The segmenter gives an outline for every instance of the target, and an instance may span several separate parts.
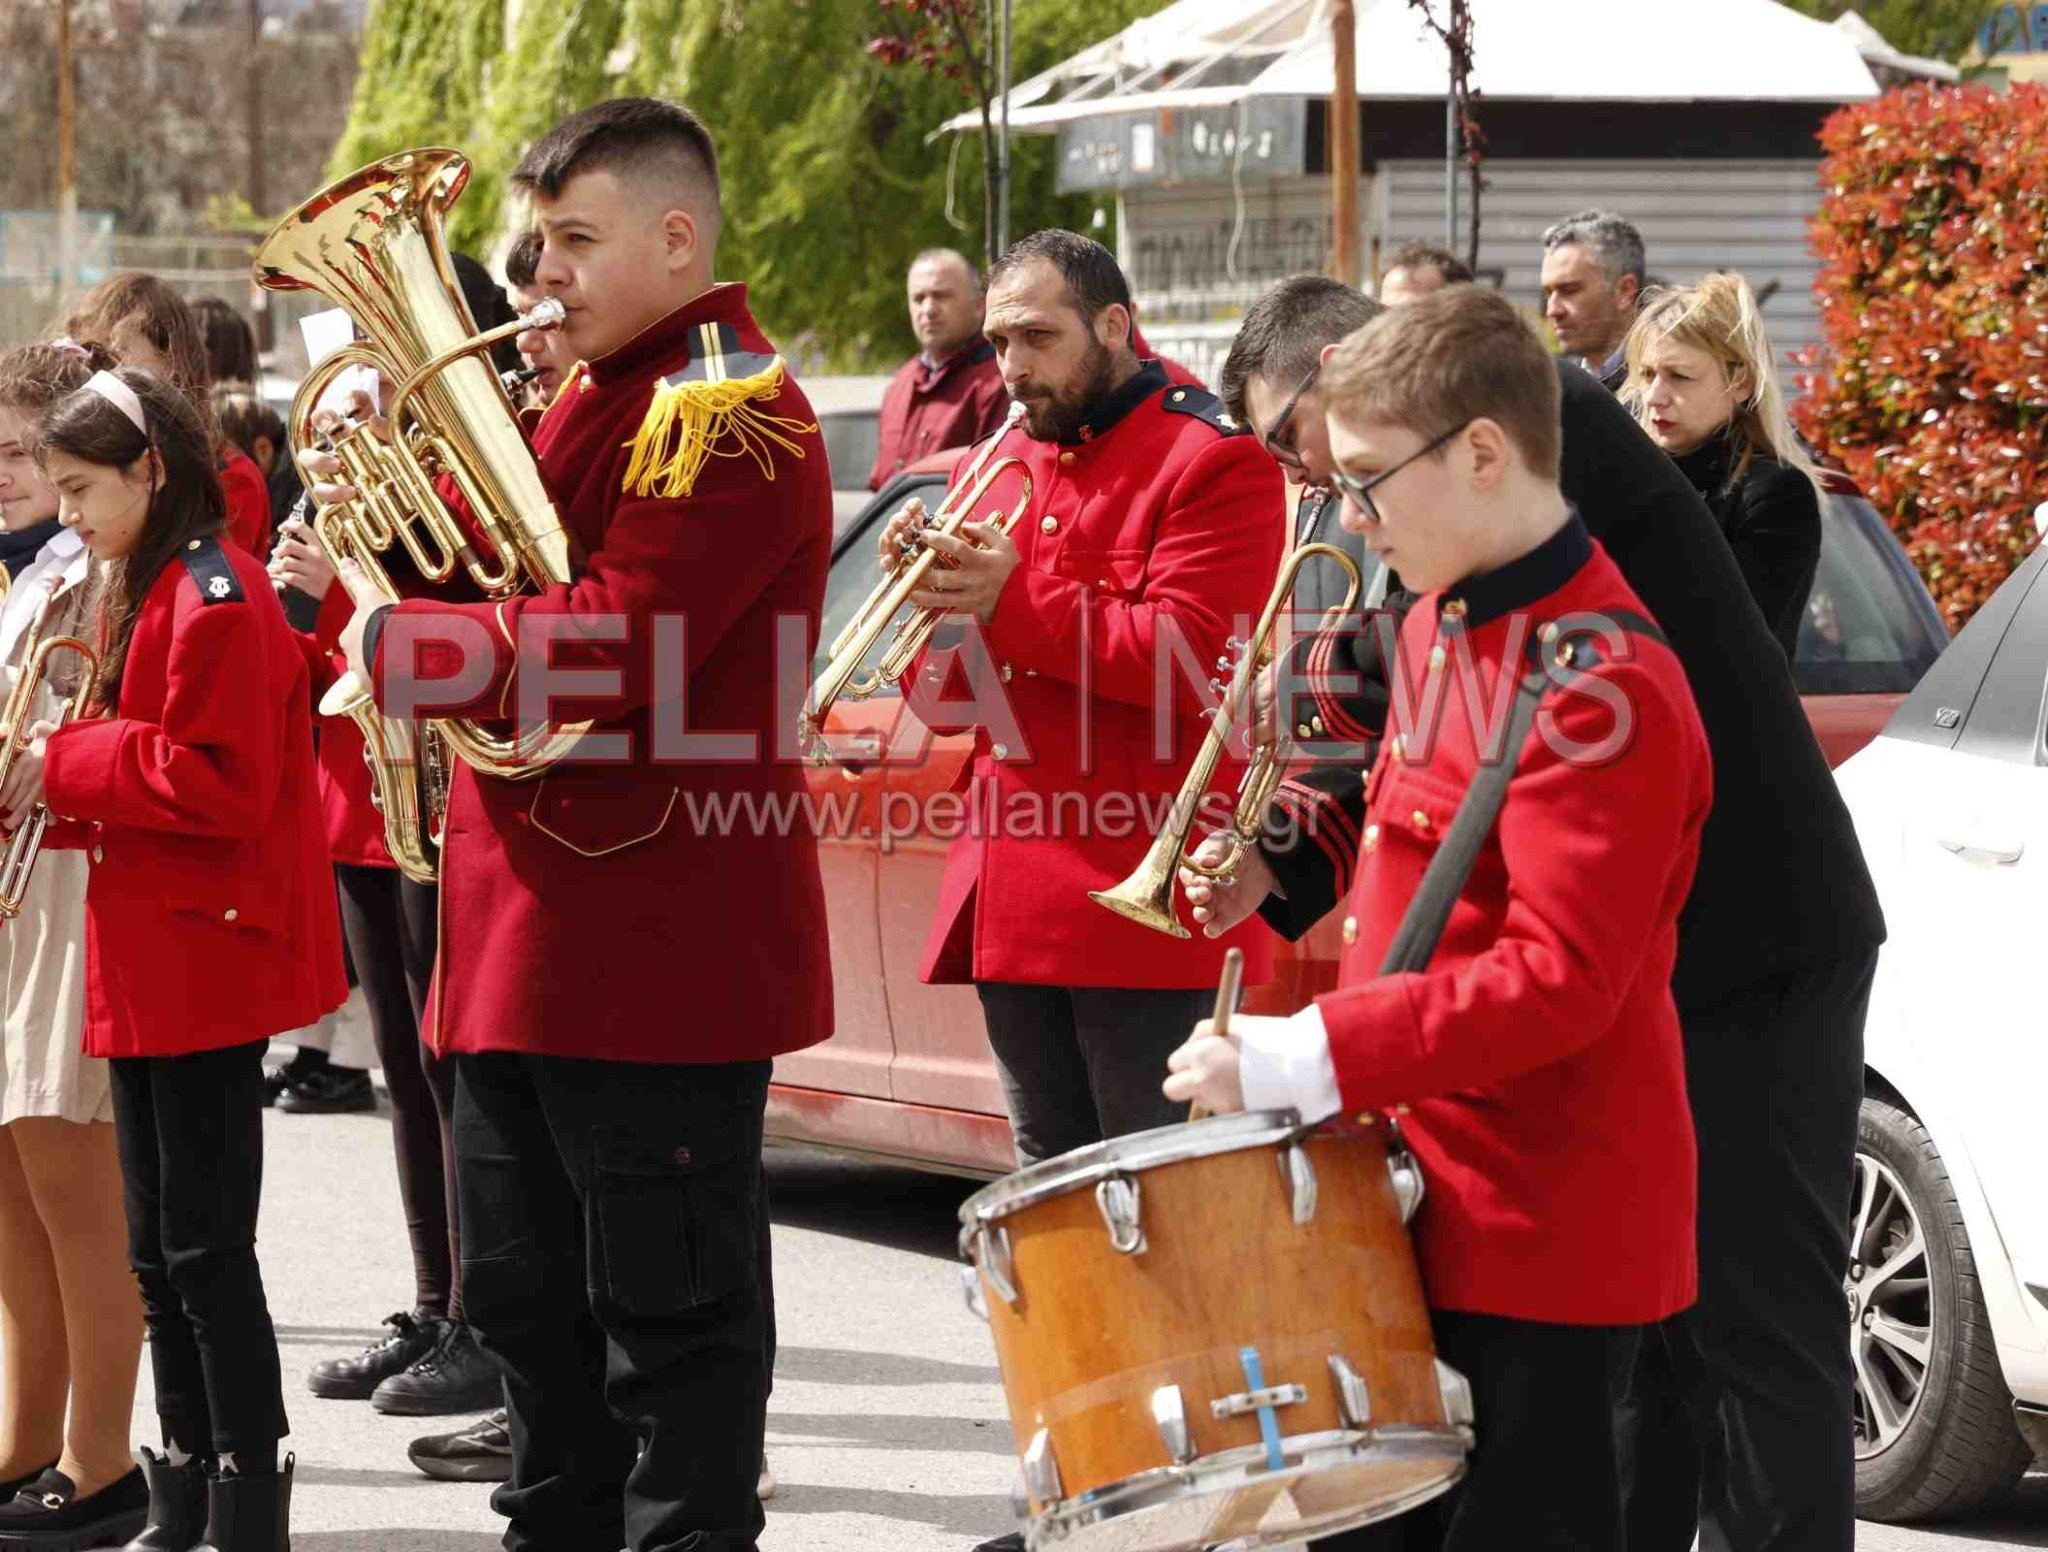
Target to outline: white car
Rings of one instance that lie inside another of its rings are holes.
[[[2048,547],[2028,558],[1944,651],[1876,739],[1837,770],[1889,921],[1866,1028],[1867,1084],[1859,1138],[1852,1272],[1844,1292],[1857,1377],[1857,1498],[1862,1517],[1895,1521],[1960,1514],[2004,1494],[2048,1446],[2048,1193],[2044,1193],[2041,1126],[2048,1093],[2048,1028],[2034,955],[2048,953]]]

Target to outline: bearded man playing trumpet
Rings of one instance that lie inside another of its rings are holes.
[[[1018,1149],[1025,1163],[1185,1118],[1158,1093],[1166,1057],[1212,1000],[1225,948],[1242,942],[1259,972],[1269,957],[1260,926],[1216,940],[1174,938],[1114,915],[1088,897],[1126,877],[1144,854],[1205,732],[1203,676],[1227,679],[1232,637],[1246,634],[1272,587],[1285,529],[1280,473],[1203,389],[1171,386],[1163,369],[1132,351],[1131,295],[1112,254],[1088,238],[1052,229],[1021,240],[991,268],[985,329],[1023,421],[1003,433],[986,468],[1014,456],[1030,475],[1029,507],[1006,535],[980,520],[917,540],[923,514],[909,510],[889,525],[879,544],[884,571],[894,571],[906,544],[926,543],[939,557],[909,601],[954,616],[956,636],[936,639],[905,680],[911,709],[935,732],[973,731],[976,745],[965,774],[970,818],[951,845],[921,975],[926,982],[975,984],[1001,1073]]]

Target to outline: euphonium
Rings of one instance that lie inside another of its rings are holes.
[[[874,588],[829,648],[827,666],[814,682],[801,731],[806,747],[813,744],[832,705],[841,697],[857,700],[869,698],[885,685],[898,684],[947,612],[930,606],[916,609],[892,632],[892,622],[940,559],[939,553],[914,540],[906,546],[904,560]],[[922,532],[956,535],[966,522],[979,521],[1006,535],[1029,508],[1034,484],[1023,460],[1010,455],[990,463],[995,447],[1026,412],[1023,403],[1013,403],[1002,428],[992,434],[968,467],[959,485],[922,523]],[[1014,468],[1019,471],[1019,493],[1014,508],[977,517],[975,510],[998,479]],[[871,653],[886,641],[872,668],[862,668]]]
[[[453,150],[426,147],[387,158],[326,188],[280,222],[258,251],[254,276],[267,290],[312,290],[347,311],[366,339],[327,358],[300,386],[288,432],[300,452],[319,444],[314,409],[341,370],[369,366],[397,388],[387,408],[388,437],[363,424],[346,424],[326,439],[360,496],[336,509],[327,532],[346,536],[345,551],[360,561],[380,593],[398,596],[380,556],[398,544],[425,582],[445,582],[461,567],[488,598],[571,581],[572,548],[503,385],[483,352],[524,329],[560,326],[562,306],[551,298],[514,323],[478,335],[453,276],[444,236],[445,213],[469,179],[469,163]],[[564,756],[590,724],[499,733],[471,721],[452,718],[438,725],[455,755],[482,773],[514,780],[535,775]],[[353,717],[371,692],[350,674],[328,693],[321,710]],[[451,480],[483,538],[476,544],[434,489],[436,475]],[[379,784],[389,800],[396,780]]]
[[[1356,608],[1362,587],[1361,571],[1348,553],[1325,543],[1300,544],[1289,557],[1210,719],[1210,726],[1165,823],[1136,870],[1113,888],[1090,892],[1091,899],[1126,918],[1175,937],[1190,937],[1173,906],[1177,874],[1182,867],[1205,878],[1225,880],[1232,878],[1243,856],[1256,842],[1267,809],[1285,772],[1280,742],[1254,748],[1241,781],[1230,827],[1221,832],[1227,851],[1217,863],[1198,862],[1189,841],[1203,800],[1237,721],[1249,705],[1256,681],[1273,656],[1273,640],[1280,614],[1290,598],[1302,566],[1311,558],[1324,557],[1338,564],[1348,578],[1345,598],[1325,613],[1320,628],[1328,628]]]
[[[82,665],[79,683],[62,703],[54,720],[60,725],[82,714],[93,699],[100,664],[96,652],[77,636],[62,635],[40,640],[40,622],[31,632],[23,666],[0,712],[0,786],[4,786],[19,753],[27,747],[29,730],[40,691],[48,675],[51,657],[63,650],[76,654]],[[4,853],[0,853],[0,921],[12,920],[21,913],[30,877],[51,817],[46,805],[37,803],[26,820],[6,839]]]

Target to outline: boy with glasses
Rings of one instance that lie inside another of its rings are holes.
[[[1422,593],[1402,624],[1391,667],[1425,710],[1397,709],[1370,777],[1337,989],[1291,1018],[1239,1017],[1222,1039],[1204,1022],[1171,1060],[1166,1095],[1218,1111],[1295,1108],[1305,1120],[1398,1108],[1430,1189],[1414,1228],[1441,1356],[1472,1383],[1479,1441],[1465,1485],[1391,1530],[1359,1532],[1326,1545],[1367,1548],[1399,1534],[1407,1547],[1620,1552],[1620,1473],[1612,1417],[1645,1327],[1691,1305],[1695,1296],[1694,1151],[1671,969],[1712,787],[1706,741],[1682,666],[1613,561],[1590,537],[1560,488],[1559,381],[1541,341],[1499,293],[1458,286],[1385,314],[1333,351],[1320,374],[1334,482],[1344,494],[1344,524]],[[1503,801],[1425,969],[1377,974],[1467,792],[1495,760],[1511,764]],[[1539,708],[1517,747],[1501,737],[1512,699],[1536,694]]]

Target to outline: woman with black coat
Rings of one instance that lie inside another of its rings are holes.
[[[1668,289],[1653,296],[1641,312],[1626,343],[1629,376],[1622,395],[1652,438],[1679,466],[1710,507],[1773,634],[1791,660],[1814,579],[1820,550],[1820,492],[1809,460],[1792,432],[1772,366],[1773,354],[1752,289],[1739,274],[1715,274],[1691,287]]]

